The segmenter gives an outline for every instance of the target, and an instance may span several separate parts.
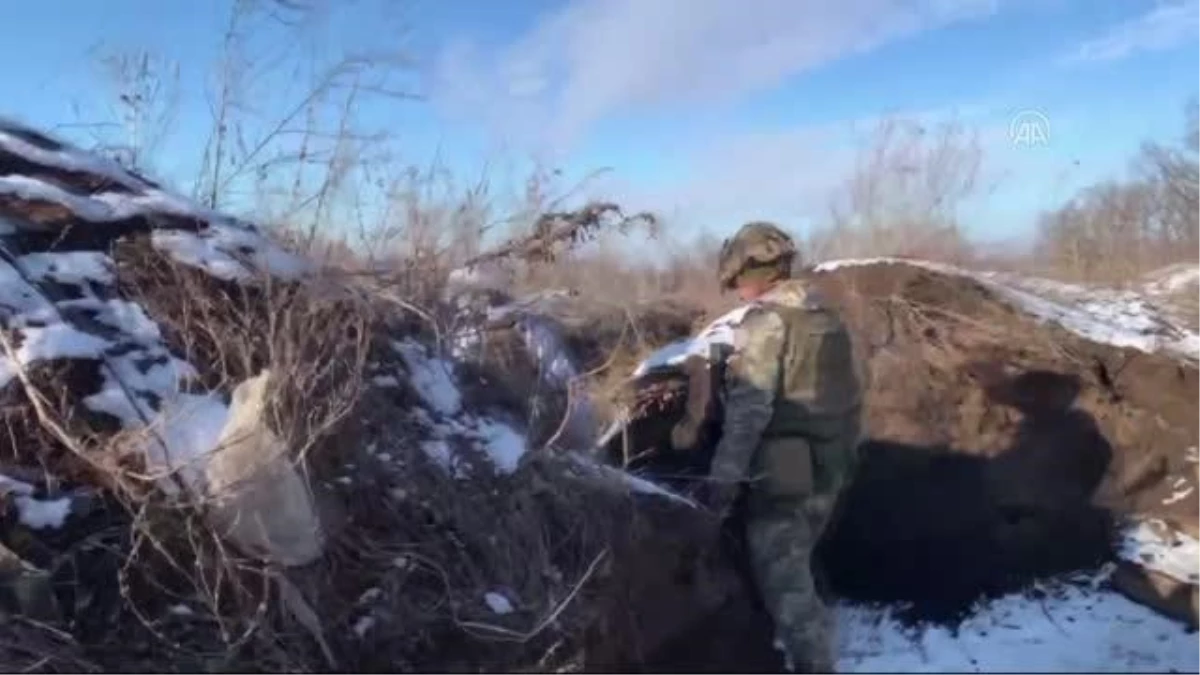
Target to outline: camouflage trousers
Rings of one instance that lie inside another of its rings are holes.
[[[746,521],[746,538],[752,571],[767,610],[773,617],[777,636],[789,655],[795,672],[832,673],[835,666],[835,627],[832,613],[820,596],[811,563],[813,551],[830,518],[835,496],[820,495],[779,500],[751,507]]]

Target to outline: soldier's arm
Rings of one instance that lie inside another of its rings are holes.
[[[785,324],[775,312],[760,310],[749,314],[735,331],[735,350],[728,360],[725,373],[726,393],[723,433],[715,452],[711,467],[711,478],[718,483],[731,483],[745,479],[748,468],[765,430],[773,415],[781,368],[781,355],[785,338]]]

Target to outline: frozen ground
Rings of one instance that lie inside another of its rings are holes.
[[[840,651],[839,670],[852,672],[1200,672],[1200,645],[1194,632],[1104,586],[1105,570],[1067,582],[1047,584],[1035,591],[1011,595],[980,606],[956,631],[937,626],[907,627],[893,616],[898,608],[846,605],[838,609]],[[833,261],[816,268],[828,272],[843,266],[881,264],[916,264],[944,273],[971,276],[996,292],[998,296],[1043,321],[1053,321],[1089,340],[1151,352],[1163,350],[1194,360],[1200,350],[1200,337],[1167,318],[1148,297],[1157,289],[1176,291],[1197,278],[1194,268],[1172,270],[1144,292],[1103,290],[1003,274],[974,274],[939,264],[888,259]],[[1200,567],[1197,540],[1149,522],[1139,522],[1127,529],[1121,557],[1181,580],[1195,584]],[[677,363],[692,354],[708,354],[712,344],[731,344],[733,329],[746,313],[741,307],[718,318],[696,336],[659,349],[640,364],[637,373]]]
[[[1200,672],[1200,646],[1195,631],[1130,600],[1104,584],[1112,566],[1060,582],[1045,583],[1030,591],[1013,594],[979,606],[955,631],[936,626],[908,627],[894,617],[895,608],[852,606],[838,607],[839,645],[839,670],[850,672]],[[1193,538],[1171,530],[1158,521],[1142,521],[1127,528],[1120,553],[1121,557],[1181,581],[1196,583],[1200,565],[1200,544]]]
[[[1049,584],[1034,592],[1001,598],[980,608],[954,631],[939,627],[906,628],[892,617],[890,609],[839,607],[839,670],[846,672],[1197,672],[1200,668],[1197,635],[1181,625],[1108,589],[1092,588],[1085,581],[1081,584]]]

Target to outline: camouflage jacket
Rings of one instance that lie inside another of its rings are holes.
[[[800,281],[790,280],[778,285],[752,305],[735,331],[733,350],[724,368],[724,429],[712,460],[711,477],[718,482],[750,481],[752,491],[774,494],[797,495],[837,490],[857,465],[864,374],[854,352],[849,333],[836,312]]]

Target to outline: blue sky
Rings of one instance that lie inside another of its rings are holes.
[[[566,185],[604,166],[613,171],[585,186],[584,194],[614,196],[633,206],[663,210],[688,229],[725,233],[747,218],[772,217],[799,228],[825,215],[830,194],[845,178],[854,162],[854,149],[881,115],[903,116],[931,124],[954,119],[979,132],[989,189],[970,203],[963,217],[976,235],[1004,240],[1027,234],[1038,211],[1058,204],[1084,184],[1120,173],[1143,140],[1174,141],[1184,129],[1184,107],[1198,92],[1198,0],[420,0],[339,0],[299,29],[264,23],[253,36],[252,61],[263,70],[248,104],[264,118],[291,105],[305,84],[303,65],[353,50],[403,54],[409,66],[394,75],[392,86],[421,94],[423,100],[363,99],[356,106],[356,123],[389,133],[396,161],[423,164],[436,157],[463,179],[498,171],[515,184],[532,161],[562,169]],[[7,8],[8,37],[0,44],[0,86],[11,94],[1,112],[88,142],[92,138],[76,123],[114,120],[113,87],[97,64],[97,53],[143,49],[179,65],[181,82],[172,131],[155,154],[154,169],[179,186],[191,182],[211,122],[206,98],[232,1],[52,0]],[[1051,123],[1048,144],[1021,148],[1009,139],[1009,121],[1020,111],[1036,111]]]

